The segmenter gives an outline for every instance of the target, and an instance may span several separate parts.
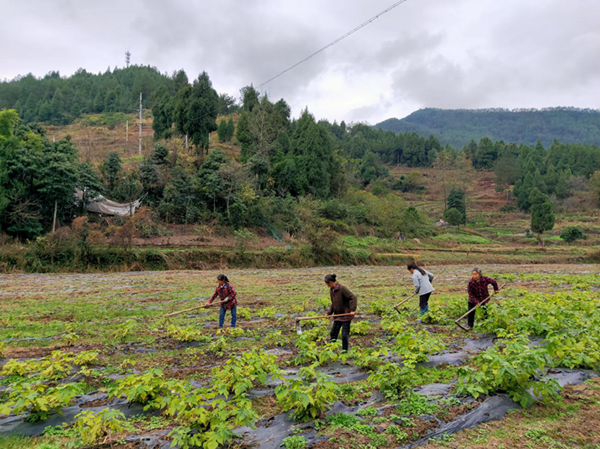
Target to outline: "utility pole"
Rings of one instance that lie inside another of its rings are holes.
[[[126,124],[126,142],[128,142],[128,122],[129,122],[127,119]]]
[[[54,233],[56,231],[57,215],[57,200],[55,200],[55,205],[53,219],[52,229],[52,233]]]
[[[142,106],[142,92],[140,92],[139,116],[139,145],[138,152],[140,156],[142,153],[142,115],[143,111]]]

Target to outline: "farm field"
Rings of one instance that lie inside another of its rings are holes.
[[[600,448],[600,286],[600,268],[596,265],[485,265],[484,273],[507,285],[489,307],[487,319],[478,314],[475,332],[464,332],[452,322],[466,311],[470,266],[447,265],[426,267],[436,275],[429,314],[419,318],[417,299],[410,300],[398,312],[392,307],[414,291],[405,267],[347,267],[267,270],[230,270],[226,273],[239,294],[238,327],[230,330],[228,314],[225,332],[217,332],[217,308],[200,309],[166,319],[165,314],[201,305],[215,290],[217,271],[174,271],[103,274],[0,275],[0,447],[45,449],[90,447],[139,448],[183,447],[344,448],[452,447],[495,448]],[[349,353],[341,353],[341,343],[328,343],[329,321],[304,321],[302,335],[296,334],[295,317],[325,314],[330,301],[322,276],[332,272],[359,297],[358,318],[352,323]]]

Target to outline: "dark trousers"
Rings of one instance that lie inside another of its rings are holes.
[[[349,346],[349,338],[351,321],[334,321],[331,329],[330,336],[330,341],[332,342],[337,341],[338,336],[341,328],[342,332],[342,346],[343,350],[347,351]]]
[[[224,324],[225,317],[227,309],[223,307],[220,308],[219,323],[219,328],[222,329]],[[236,306],[231,309],[231,327],[236,327],[237,315],[237,306]]]
[[[423,295],[419,296],[419,301],[421,315],[427,313],[429,309],[428,306],[428,301],[431,294],[432,293],[430,293]]]
[[[476,312],[475,310],[473,311],[467,315],[468,323],[469,326],[472,327],[474,326]],[[487,317],[487,305],[484,305],[479,308],[482,310],[484,318],[485,317]],[[477,304],[469,302],[468,303],[468,311],[470,311],[475,308]]]

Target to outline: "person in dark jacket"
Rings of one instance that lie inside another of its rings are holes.
[[[234,288],[224,274],[220,274],[217,278],[218,284],[213,295],[208,302],[210,305],[218,296],[220,301],[220,302],[227,301],[221,305],[219,319],[219,329],[223,328],[226,311],[230,309],[231,315],[231,327],[235,328],[237,319],[237,294]]]
[[[357,307],[357,297],[346,287],[338,283],[335,274],[327,274],[324,280],[330,290],[331,305],[326,315],[351,314],[347,316],[334,318],[330,334],[330,339],[332,342],[337,341],[340,330],[342,331],[342,347],[344,351],[348,351],[349,343],[350,326]]]
[[[499,289],[497,281],[492,278],[482,275],[482,270],[476,267],[472,271],[472,277],[468,284],[468,310],[471,310],[484,301],[490,296],[489,285],[493,285],[494,292],[497,292]],[[475,311],[473,311],[467,315],[469,327],[473,328],[475,319]],[[486,304],[480,307],[486,315]]]

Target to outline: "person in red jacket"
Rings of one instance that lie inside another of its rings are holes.
[[[498,284],[495,279],[482,275],[482,270],[476,267],[472,271],[472,277],[468,284],[468,308],[469,312],[479,304],[483,302],[490,296],[489,285],[492,285],[495,293],[499,289]],[[473,328],[475,317],[475,311],[473,311],[467,315],[469,327]],[[486,305],[480,307],[486,313]]]
[[[227,310],[231,310],[231,327],[235,328],[237,319],[237,293],[227,278],[224,274],[220,274],[217,278],[218,284],[213,295],[208,302],[210,305],[218,296],[221,302],[226,301],[225,303],[221,304],[219,319],[219,329],[223,328],[225,316]]]

